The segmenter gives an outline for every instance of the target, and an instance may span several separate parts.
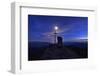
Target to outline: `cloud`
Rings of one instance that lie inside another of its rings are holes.
[[[75,39],[89,39],[86,37],[78,37]]]
[[[54,31],[46,32],[45,32],[40,35],[44,36],[42,37],[47,40],[48,38],[49,42],[54,42],[54,35],[55,31],[53,30]],[[61,35],[59,36],[64,36],[66,34],[68,33],[66,32],[70,33],[68,32],[72,30],[72,28],[70,27],[63,27],[65,28],[60,28],[57,30],[58,36]]]
[[[42,33],[42,35],[50,37],[48,36],[54,36],[54,31],[50,31],[52,32],[48,32]],[[58,35],[59,34],[64,34],[62,33],[66,32],[70,30],[68,29],[64,28],[66,29],[61,29],[57,30]]]

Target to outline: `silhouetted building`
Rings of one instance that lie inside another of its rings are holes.
[[[63,38],[59,36],[57,38],[58,46],[63,46]]]

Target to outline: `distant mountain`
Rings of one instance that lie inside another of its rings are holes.
[[[86,39],[79,39],[75,40],[69,41],[64,42],[64,45],[68,46],[72,46],[84,48],[88,47],[88,40]]]
[[[65,41],[66,42],[87,42],[89,40],[87,39],[72,39]]]
[[[68,46],[69,46],[82,47],[83,47],[83,48],[88,46],[88,40],[86,39],[73,39],[75,40],[71,40],[63,42],[63,45]],[[46,47],[52,45],[52,43],[46,42],[33,41],[29,42],[28,43],[29,47],[36,47],[37,48],[42,47]]]
[[[32,42],[28,42],[29,47],[45,47],[50,45],[50,43],[46,42],[33,41]]]

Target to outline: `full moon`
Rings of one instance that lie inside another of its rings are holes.
[[[56,30],[58,30],[58,27],[56,26],[53,28]]]

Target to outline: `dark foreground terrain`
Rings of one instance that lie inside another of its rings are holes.
[[[76,59],[81,58],[88,58],[88,46],[87,42],[76,42],[64,43],[64,45],[60,46],[56,44],[55,46],[55,44],[43,43],[37,43],[29,42],[28,47],[28,59],[29,61],[36,60],[45,60],[60,59],[74,59],[78,58]]]

